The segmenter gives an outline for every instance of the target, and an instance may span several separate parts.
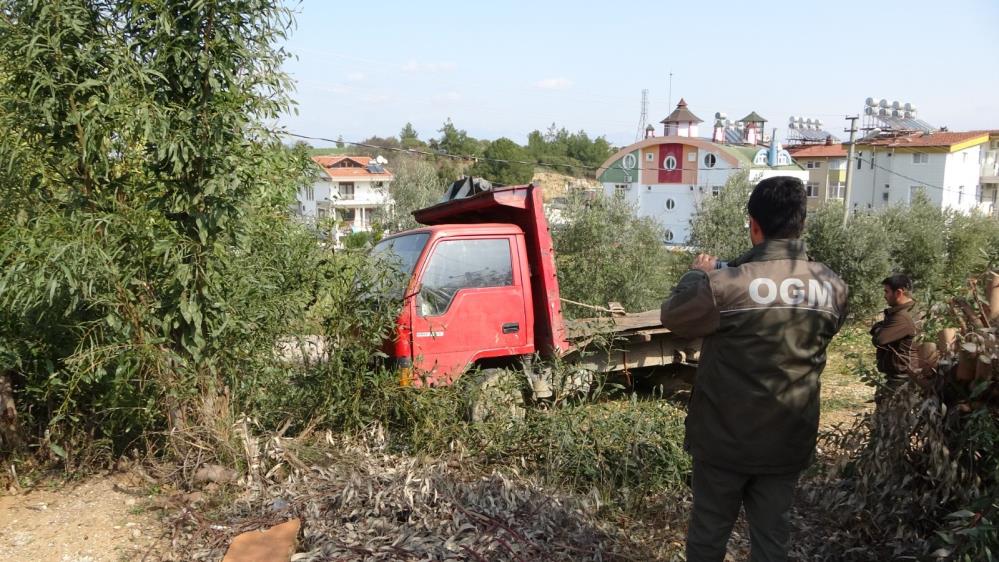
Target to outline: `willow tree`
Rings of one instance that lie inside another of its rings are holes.
[[[224,270],[247,249],[246,215],[254,211],[247,203],[282,201],[299,166],[264,125],[289,108],[288,78],[280,68],[287,55],[280,47],[292,24],[290,12],[277,0],[0,0],[0,178],[5,196],[0,249],[0,370],[13,375],[28,431],[52,430],[52,450],[62,457],[74,436],[90,434],[120,447],[149,429],[166,427],[168,416],[184,416],[186,401],[199,390],[210,393],[222,384],[218,375],[236,334],[248,332],[256,318],[233,306]]]

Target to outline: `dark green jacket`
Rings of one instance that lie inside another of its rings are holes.
[[[802,240],[774,240],[763,241],[725,268],[706,273],[696,270],[686,273],[661,308],[662,325],[683,337],[704,337],[694,389],[686,422],[687,444],[693,457],[704,462],[744,473],[787,473],[804,469],[812,460],[818,427],[820,400],[820,375],[826,363],[826,348],[845,320],[848,289],[845,283],[825,265],[808,260]]]

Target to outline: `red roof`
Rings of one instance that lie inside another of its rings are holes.
[[[833,144],[829,145],[823,144],[817,145],[808,145],[797,147],[786,147],[790,154],[796,159],[805,158],[847,157],[847,151],[843,144]]]
[[[953,132],[915,133],[908,135],[864,141],[859,141],[858,144],[889,147],[948,147],[978,138],[983,137],[983,142],[987,140],[989,133],[981,131],[972,131],[970,132]]]
[[[350,178],[393,179],[394,175],[386,169],[381,173],[369,171],[368,167],[372,160],[370,157],[358,156],[312,156],[313,161],[320,165],[331,179]],[[346,160],[348,165],[342,166],[337,166],[337,164],[345,163]]]

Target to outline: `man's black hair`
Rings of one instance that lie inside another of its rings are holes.
[[[760,226],[766,238],[788,239],[801,237],[804,229],[807,207],[807,201],[804,186],[800,179],[788,176],[776,176],[764,180],[758,183],[751,193],[747,207],[748,213]]]
[[[892,292],[896,291],[900,289],[907,293],[911,292],[912,288],[912,281],[907,275],[901,274],[895,274],[886,278],[882,281],[882,285],[889,287]]]

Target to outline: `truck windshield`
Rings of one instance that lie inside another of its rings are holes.
[[[429,233],[425,232],[416,233],[398,236],[386,239],[377,244],[371,251],[372,258],[379,264],[389,264],[407,277],[411,276],[416,263],[429,237]]]

